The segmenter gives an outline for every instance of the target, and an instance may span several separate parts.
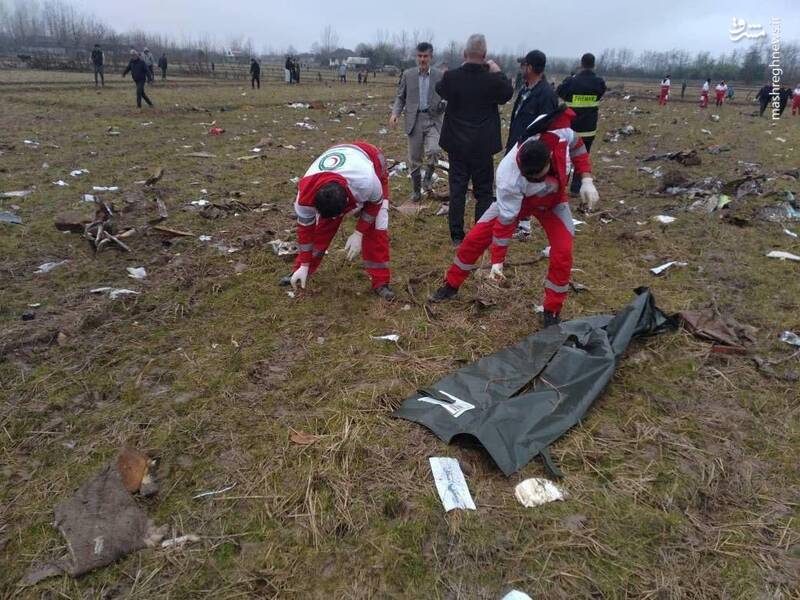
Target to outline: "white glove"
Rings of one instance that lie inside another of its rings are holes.
[[[305,289],[307,280],[309,273],[309,264],[302,264],[292,275],[290,281],[291,285],[293,289],[297,289],[297,284],[299,283],[301,288]]]
[[[503,272],[503,263],[496,263],[492,264],[490,273],[489,278],[494,281],[504,281],[506,278]]]
[[[352,260],[361,253],[363,234],[356,230],[347,240],[345,247],[348,260]]]
[[[593,183],[593,179],[590,177],[584,177],[582,180],[582,184],[580,190],[581,203],[583,207],[590,211],[594,210],[595,207],[599,201],[599,195]]]

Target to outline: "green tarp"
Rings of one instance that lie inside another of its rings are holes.
[[[472,435],[482,444],[503,472],[509,475],[520,469],[540,453],[551,471],[559,474],[549,457],[548,447],[582,418],[609,382],[618,362],[633,337],[658,333],[674,326],[674,321],[658,309],[649,289],[639,288],[635,299],[615,316],[603,315],[569,321],[540,331],[507,348],[490,355],[449,375],[407,399],[393,415],[424,425],[447,443],[460,434]]]

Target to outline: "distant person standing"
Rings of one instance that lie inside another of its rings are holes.
[[[486,38],[481,34],[473,34],[468,38],[464,52],[464,62],[460,67],[446,71],[435,88],[436,93],[447,102],[443,123],[440,142],[441,147],[448,152],[450,165],[448,176],[450,193],[449,222],[451,240],[458,245],[465,238],[464,217],[467,188],[471,179],[476,202],[474,218],[477,222],[493,201],[494,172],[493,155],[502,150],[501,127],[498,106],[507,103],[513,95],[513,85],[494,61],[486,59],[487,51]]]
[[[147,79],[148,83],[154,83],[154,60],[152,54],[148,48],[144,48],[142,58],[144,62],[147,67]]]
[[[710,78],[703,83],[701,90],[700,108],[707,108],[709,101],[710,82],[711,82]]]
[[[778,92],[779,98],[779,110],[778,114],[780,117],[783,113],[789,101],[793,95],[791,89],[782,83]]]
[[[99,77],[99,84],[104,87],[104,55],[99,45],[100,44],[95,44],[91,54],[92,65],[93,63],[95,87],[98,88],[98,75]]]
[[[338,69],[339,79],[340,83],[346,84],[347,66],[344,62],[339,65]]]
[[[715,106],[720,107],[723,105],[727,87],[724,81],[720,81],[715,88]]]
[[[660,86],[659,105],[663,106],[667,104],[671,83],[669,74],[666,74],[662,80]]]
[[[293,78],[292,71],[293,69],[291,57],[287,55],[285,60],[285,64],[284,73],[285,83],[290,84],[293,82]]]
[[[165,53],[162,54],[158,61],[158,67],[160,68],[162,75],[162,80],[166,80],[166,77],[168,65],[168,61]]]
[[[361,84],[362,82],[362,73],[359,71],[357,75],[358,84]]]
[[[762,117],[770,101],[770,98],[773,87],[771,83],[767,83],[767,84],[761,87],[755,99],[759,102],[760,108],[759,115]]]
[[[581,70],[573,76],[566,78],[557,88],[558,96],[565,100],[568,106],[577,114],[572,123],[572,128],[582,139],[588,154],[596,135],[600,100],[606,92],[606,86],[605,81],[594,73],[595,57],[592,53],[585,53],[581,58]],[[581,178],[573,175],[570,192],[577,196],[581,186]]]
[[[792,110],[791,115],[800,115],[800,83],[798,83],[793,91],[792,98]]]
[[[300,84],[300,66],[301,66],[299,61],[293,59],[292,66],[292,71],[293,79],[295,84]]]
[[[260,65],[255,58],[250,58],[251,89],[260,89],[260,74],[261,70]]]
[[[681,88],[681,99],[683,100],[685,96],[685,92],[687,87],[687,84],[686,80],[683,80]]]
[[[417,66],[403,72],[390,117],[390,125],[397,126],[401,113],[405,112],[405,130],[408,140],[408,152],[413,191],[411,198],[411,202],[419,202],[423,193],[431,193],[432,178],[439,153],[439,143],[443,120],[444,103],[436,90],[437,85],[441,80],[444,73],[431,65],[433,54],[433,46],[427,42],[420,42],[416,48],[416,56]],[[424,179],[422,175],[423,163],[425,167]]]
[[[733,100],[734,96],[734,92],[733,85],[726,85],[726,100],[730,101]]]
[[[136,50],[133,49],[129,52],[131,57],[128,65],[122,74],[123,78],[130,72],[136,87],[136,100],[137,108],[141,109],[141,103],[143,98],[150,107],[154,106],[145,92],[145,86],[149,77],[149,70],[147,65]]]

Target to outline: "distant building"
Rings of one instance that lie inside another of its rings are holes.
[[[346,59],[345,63],[348,68],[353,68],[366,67],[370,64],[370,59],[366,57],[361,57],[351,56]]]
[[[346,64],[348,58],[353,54],[353,50],[343,49],[345,48],[340,48],[331,53],[329,60],[329,67],[337,67],[341,64]]]

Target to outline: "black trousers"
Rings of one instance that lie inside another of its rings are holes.
[[[255,89],[257,85],[258,89],[260,89],[260,76],[258,75],[252,75],[251,78],[251,88]]]
[[[581,185],[581,179],[573,170],[573,174],[572,181],[570,187],[570,191],[574,193],[579,193]],[[589,137],[582,137],[585,146],[588,154],[589,153],[595,136]]]
[[[456,242],[460,242],[465,236],[464,225],[464,215],[468,185],[471,179],[476,202],[475,211],[475,221],[477,222],[493,201],[494,166],[493,158],[491,154],[477,158],[473,157],[468,158],[449,155],[450,166],[448,175],[450,196],[449,209],[449,224],[451,239]]]
[[[167,68],[166,67],[162,67],[164,68],[161,68],[162,74],[162,79],[166,79]]]
[[[142,98],[149,106],[153,106],[153,104],[145,92],[145,81],[135,81],[136,89],[136,99],[137,107],[141,109]]]
[[[763,115],[769,103],[768,101],[762,101],[764,100],[760,101],[760,116],[764,116]]]

